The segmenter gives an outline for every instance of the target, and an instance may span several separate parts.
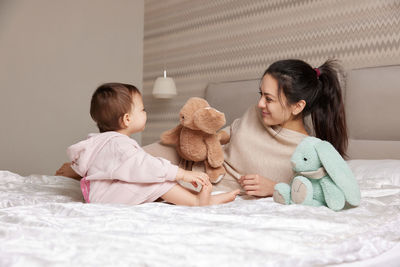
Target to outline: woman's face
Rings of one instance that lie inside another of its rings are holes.
[[[266,125],[270,126],[274,126],[278,125],[283,127],[285,123],[291,119],[291,108],[286,104],[287,100],[284,94],[282,92],[280,100],[278,94],[278,84],[277,80],[267,73],[263,78],[261,84],[260,93],[261,97],[258,103],[258,108],[260,109],[263,120]]]

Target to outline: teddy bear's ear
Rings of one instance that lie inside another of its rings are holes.
[[[215,109],[210,107],[206,107],[198,110],[194,113],[194,124],[198,129],[210,134],[215,134],[217,130],[219,130],[226,122],[224,113],[221,112]]]
[[[204,99],[197,97],[190,97],[182,108],[182,110],[194,111],[198,110],[202,108],[209,107],[209,106],[208,102]]]
[[[354,206],[358,206],[360,202],[360,191],[356,180],[352,172],[347,164],[338,152],[330,143],[325,141],[321,141],[315,145],[316,150],[324,168],[335,183],[343,192],[347,201]]]

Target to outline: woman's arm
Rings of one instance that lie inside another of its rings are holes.
[[[245,190],[247,195],[257,196],[262,197],[269,197],[273,195],[275,185],[278,183],[267,178],[261,176],[257,174],[248,174],[250,175],[240,176],[242,177],[238,180],[240,184],[244,189]]]

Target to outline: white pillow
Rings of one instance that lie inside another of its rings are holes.
[[[349,160],[347,162],[354,174],[357,180],[361,181],[370,180],[377,180],[381,184],[388,184],[393,185],[400,186],[400,160]]]

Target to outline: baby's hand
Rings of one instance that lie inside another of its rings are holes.
[[[79,180],[82,178],[81,176],[74,171],[71,167],[71,162],[66,162],[56,171],[55,175],[58,176],[63,176],[73,178]]]
[[[184,170],[183,173],[183,175],[176,178],[176,180],[182,180],[180,181],[190,182],[193,186],[197,187],[199,183],[200,184],[203,186],[206,185],[209,180],[209,178],[207,174],[202,172],[194,171],[188,171]]]

